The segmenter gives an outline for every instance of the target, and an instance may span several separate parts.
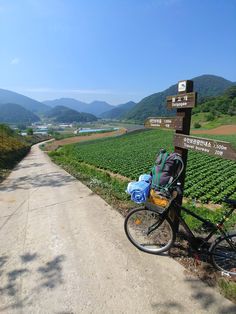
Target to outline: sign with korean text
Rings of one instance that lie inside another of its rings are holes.
[[[182,130],[183,120],[183,118],[181,117],[170,117],[172,118],[164,117],[149,117],[145,122],[145,127],[150,128],[164,128],[171,129]]]
[[[168,96],[167,99],[167,108],[170,109],[176,109],[187,108],[191,108],[195,107],[196,101],[196,95],[195,91],[190,93],[181,94],[173,96]]]
[[[230,143],[229,142],[219,141],[211,139],[205,138],[195,137],[182,134],[175,134],[174,141],[174,145],[181,148],[188,149],[216,156],[227,159],[236,160],[236,151],[232,148]]]

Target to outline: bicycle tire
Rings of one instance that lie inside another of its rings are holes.
[[[211,257],[212,264],[219,270],[230,275],[236,275],[236,232],[232,232],[234,233],[227,234],[227,236],[222,236],[217,239],[216,240],[211,246],[209,250]],[[228,243],[231,242],[232,246]]]
[[[159,254],[169,250],[173,244],[176,236],[173,225],[170,219],[166,216],[165,218],[156,211],[152,209],[148,209],[144,207],[140,208],[136,208],[129,212],[125,219],[124,226],[125,231],[126,235],[129,240],[135,247],[144,252],[152,254]],[[156,224],[159,224],[149,235],[147,234],[148,228]]]

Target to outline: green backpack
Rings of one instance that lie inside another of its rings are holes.
[[[158,191],[163,192],[167,192],[171,190],[176,184],[184,168],[184,164],[181,155],[177,153],[170,153],[170,154],[163,149],[161,149],[160,152],[157,157],[155,164],[152,169],[151,173],[152,177],[151,188]]]

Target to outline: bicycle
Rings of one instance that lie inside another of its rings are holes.
[[[166,209],[155,205],[146,204],[142,207],[131,210],[126,217],[124,225],[126,234],[131,243],[140,250],[152,254],[160,254],[167,251],[173,246],[176,239],[176,231],[169,214],[171,210],[175,212],[176,219],[186,232],[188,241],[191,247],[200,252],[204,251],[210,259],[215,268],[229,275],[236,275],[236,232],[228,232],[224,226],[225,221],[231,216],[236,207],[236,200],[225,199],[224,201],[231,207],[223,216],[218,223],[214,224],[209,220],[203,218],[185,207],[179,205],[175,198],[170,203],[170,204]],[[200,238],[195,236],[181,215],[181,210],[201,221],[205,230],[210,233],[206,237]],[[212,242],[208,241],[219,232],[221,234]]]

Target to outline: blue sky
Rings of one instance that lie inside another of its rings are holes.
[[[164,89],[182,79],[189,79],[202,74],[215,74],[236,82],[236,0],[230,0],[43,0],[0,0],[0,87],[18,92],[38,100],[72,97],[83,101],[104,100],[114,105],[131,100],[138,101],[144,97]]]

